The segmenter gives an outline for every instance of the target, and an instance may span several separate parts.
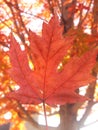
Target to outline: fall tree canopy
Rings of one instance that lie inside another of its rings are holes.
[[[58,113],[60,118],[60,123],[56,130],[80,130],[84,125],[84,123],[92,110],[93,105],[98,103],[97,79],[98,65],[98,49],[97,45],[98,41],[98,18],[97,14],[98,10],[98,4],[97,0],[86,0],[85,2],[82,0],[43,0],[29,1],[27,2],[23,0],[2,0],[0,3],[0,70],[0,124],[4,124],[10,122],[12,123],[10,130],[14,130],[18,129],[20,130],[25,129],[25,122],[30,122],[35,129],[51,129],[48,125],[47,120],[48,116],[54,115]],[[46,128],[40,125],[34,118],[36,114],[40,116],[41,112],[45,116]],[[81,118],[82,119],[77,120],[78,115],[79,111],[85,109],[85,111]],[[9,119],[4,118],[6,113],[10,113]],[[85,92],[81,96],[81,86]],[[59,107],[58,111],[55,109]],[[56,128],[51,128],[54,130]],[[54,113],[51,112],[54,110]],[[82,86],[86,86],[86,88]]]

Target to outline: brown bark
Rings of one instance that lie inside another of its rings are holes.
[[[62,16],[61,14],[61,22],[64,26],[64,33],[66,33],[71,27],[72,29],[73,23],[74,14],[75,10],[76,0],[73,0],[73,1],[69,3],[69,2],[64,1],[66,0],[61,0],[62,4],[61,11]],[[66,4],[64,3],[66,2]]]
[[[98,33],[98,0],[94,0],[93,15],[93,19],[92,32],[94,34]]]
[[[77,127],[76,117],[76,113],[73,113],[72,108],[73,110],[73,105],[75,104],[67,104],[65,105],[64,105],[60,107],[60,113],[59,111],[60,117],[60,124],[57,130],[78,130]],[[71,2],[70,3],[65,1],[66,0],[61,0],[62,4],[61,14],[62,12],[61,18],[61,22],[64,26],[64,33],[66,33],[71,27],[72,29],[73,24],[74,10],[75,4],[76,4],[76,0],[74,0]],[[73,10],[73,11],[69,12],[69,8],[72,8]]]
[[[61,120],[60,125],[58,128],[58,130],[78,130],[78,122],[76,120],[77,115],[75,111],[73,111],[74,104],[67,104],[60,107],[60,122]]]
[[[78,130],[78,122],[76,120],[77,115],[77,111],[75,111],[73,110],[75,105],[76,104],[67,104],[60,107],[60,113],[59,111],[60,117],[60,124],[57,130]],[[62,8],[61,12],[62,10],[61,14],[62,12],[61,18],[61,22],[64,26],[64,33],[65,33],[70,29],[73,27],[74,9],[75,11],[76,0],[71,1],[73,2],[68,2],[68,4],[65,0],[61,0],[62,2]],[[69,11],[71,7],[72,10],[69,12]]]

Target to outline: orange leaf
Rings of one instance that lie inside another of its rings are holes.
[[[48,24],[45,23],[43,24],[42,37],[41,37],[30,31],[29,35],[31,54],[34,66],[34,70],[31,70],[29,66],[28,59],[27,55],[28,55],[26,50],[22,51],[19,44],[18,44],[12,36],[11,41],[11,45],[9,53],[10,58],[12,66],[11,70],[10,71],[10,75],[15,82],[21,87],[17,90],[8,94],[8,97],[13,98],[20,101],[22,103],[34,104],[45,103],[49,105],[65,104],[66,102],[71,103],[79,101],[83,101],[85,98],[75,93],[75,90],[81,86],[86,85],[91,82],[95,80],[95,78],[91,75],[91,71],[95,64],[97,51],[95,50],[89,51],[84,54],[80,57],[76,56],[72,57],[65,65],[62,71],[58,71],[58,66],[61,61],[71,47],[75,36],[67,36],[67,34],[64,38],[62,35],[62,28],[59,23],[59,21],[56,16],[52,17]]]

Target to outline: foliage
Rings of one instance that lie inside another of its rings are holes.
[[[67,106],[76,117],[78,112],[82,107],[85,103],[85,99],[89,101],[85,106],[86,110],[84,114],[79,122],[77,122],[80,127],[83,127],[83,124],[90,112],[93,105],[97,103],[97,86],[95,82],[98,69],[97,57],[98,29],[98,7],[97,0],[86,0],[84,3],[83,0],[70,0],[66,1],[62,0],[37,0],[30,3],[23,0],[20,1],[16,0],[1,0],[0,3],[0,116],[0,124],[12,122],[12,130],[20,129],[24,129],[23,125],[26,123],[23,121],[29,121],[33,126],[38,127],[38,123],[33,119],[33,114],[40,114],[43,110],[43,106],[39,104],[43,102],[45,114],[47,110],[51,116],[52,107],[55,107],[58,103],[60,106],[60,110],[58,112],[62,118],[60,111]],[[40,23],[37,30],[33,31],[28,31],[29,27],[32,30],[34,29],[34,21],[40,21],[41,24],[43,20],[42,33],[41,30]],[[79,96],[81,86],[87,85],[89,83],[85,96]],[[5,114],[9,112],[10,114],[9,120],[5,118]],[[13,33],[10,36],[10,32]]]

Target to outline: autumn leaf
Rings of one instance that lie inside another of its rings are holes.
[[[95,79],[96,78],[91,75],[91,71],[95,64],[97,51],[93,48],[92,51],[88,51],[80,57],[76,56],[76,55],[70,58],[68,62],[64,65],[64,67],[62,71],[58,71],[58,66],[61,62],[64,56],[67,55],[68,50],[72,47],[72,43],[74,43],[75,36],[65,35],[67,36],[63,37],[62,32],[62,27],[60,26],[58,18],[56,16],[52,17],[48,24],[44,23],[43,22],[42,36],[38,36],[33,32],[29,31],[30,48],[30,52],[32,61],[34,65],[34,69],[32,70],[29,65],[28,54],[26,49],[23,51],[20,46],[12,36],[11,38],[9,54],[9,55],[12,66],[12,67],[9,72],[9,73],[11,77],[20,87],[19,89],[8,94],[7,93],[7,97],[16,99],[22,103],[34,104],[45,103],[49,105],[55,105],[59,104],[61,105],[66,103],[73,103],[79,101],[84,101],[85,98],[77,94],[75,91],[77,89],[81,86],[86,85],[91,82],[95,80]]]

